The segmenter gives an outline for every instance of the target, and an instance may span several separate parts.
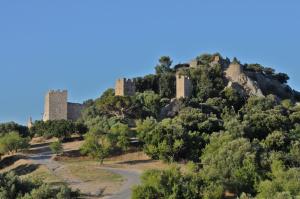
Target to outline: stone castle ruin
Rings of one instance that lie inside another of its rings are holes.
[[[176,97],[177,99],[190,97],[192,93],[192,83],[189,77],[176,74]]]
[[[218,64],[220,64],[224,73],[224,77],[228,83],[227,87],[233,88],[239,92],[241,96],[247,97],[252,95],[257,96],[264,96],[270,93],[274,94],[283,99],[296,97],[300,100],[300,93],[293,90],[285,84],[283,84],[273,78],[273,79],[262,73],[253,72],[246,70],[245,66],[240,64],[239,62],[235,60],[231,62],[228,58],[224,59],[219,55],[215,55],[209,64],[212,67]],[[43,121],[52,120],[58,120],[62,119],[75,121],[79,118],[84,107],[82,104],[73,103],[67,102],[68,96],[68,92],[65,90],[56,90],[58,91],[51,90],[46,94]],[[201,66],[201,60],[195,59],[190,62],[185,64],[179,64],[173,68],[178,71],[176,74],[176,99],[172,99],[173,102],[170,104],[169,109],[175,106],[177,99],[191,97],[193,90],[193,86],[190,78],[179,73],[178,69],[187,67],[194,68]],[[135,95],[136,89],[134,81],[130,79],[123,78],[116,80],[115,89],[115,96],[131,96]],[[31,120],[29,124],[33,124]]]
[[[84,108],[84,105],[76,103],[70,103],[66,100],[68,100],[68,92],[65,90],[59,90],[53,91],[55,90],[51,90],[46,94],[45,99],[44,112],[43,117],[43,121],[54,120],[70,120],[74,121],[78,119],[80,117],[82,109]]]
[[[192,85],[191,81],[188,77],[177,74],[176,77],[176,97],[177,99],[182,98],[186,98],[191,96],[192,92]],[[123,79],[119,79],[116,81],[115,90],[115,95],[118,96],[131,96],[135,94],[135,86],[134,82],[130,79],[122,78]]]
[[[131,79],[121,78],[116,81],[115,90],[115,95],[118,96],[131,96],[135,94],[135,85],[133,81]]]

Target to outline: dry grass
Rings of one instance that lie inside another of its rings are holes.
[[[83,194],[90,195],[109,195],[114,193],[118,191],[122,184],[123,180],[122,176],[103,169],[99,168],[99,163],[92,161],[80,161],[76,158],[71,160],[61,161],[60,162],[63,166],[62,168],[56,171],[56,174],[63,177],[66,182],[74,189],[79,189]]]
[[[122,182],[122,176],[113,173],[99,168],[99,163],[98,163],[94,161],[79,161],[70,160],[66,161],[61,161],[66,168],[69,169],[70,173],[72,174],[84,182],[93,181],[96,183],[111,182]]]
[[[46,166],[42,165],[39,165],[38,169],[37,169],[31,173],[30,173],[26,175],[20,177],[26,179],[30,179],[43,180],[41,181],[46,182],[52,185],[56,185],[65,184],[65,183],[62,179],[51,172],[49,170]]]
[[[123,168],[136,170],[143,171],[150,169],[165,169],[170,165],[168,164],[158,160],[153,160],[143,152],[141,151],[139,152],[134,152],[112,157],[105,160],[104,163],[105,165],[113,167],[119,167]]]
[[[39,180],[50,183],[51,184],[59,184],[63,183],[61,179],[53,174],[46,166],[41,165],[33,164],[33,162],[25,158],[21,158],[16,161],[12,162],[11,163],[10,165],[0,170],[0,173],[3,173],[11,171],[15,172],[18,175],[23,179],[27,179],[34,180],[34,179]],[[18,155],[14,155],[12,156],[6,156],[6,158],[12,157],[10,158],[14,159],[15,156],[19,156]]]

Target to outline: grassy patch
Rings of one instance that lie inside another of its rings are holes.
[[[98,169],[99,164],[98,162],[92,161],[74,161],[70,160],[68,161],[63,161],[63,164],[69,169],[70,173],[81,180],[85,182],[90,182],[90,181],[98,183],[122,182],[122,176],[106,170],[99,168]]]
[[[48,183],[52,185],[60,185],[65,183],[60,179],[60,178],[56,176],[44,166],[42,165],[40,165],[36,170],[31,173],[30,173],[26,175],[21,176],[21,178],[30,179],[38,179]]]

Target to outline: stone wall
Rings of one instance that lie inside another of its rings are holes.
[[[242,96],[242,93],[245,93],[246,95],[253,96],[264,96],[263,93],[260,88],[256,81],[255,81],[249,77],[248,76],[244,71],[243,68],[243,66],[238,63],[231,63],[225,72],[226,79],[230,81],[229,82],[227,87],[234,87]],[[241,86],[239,90],[238,87],[234,86],[235,85],[234,83],[238,84]]]
[[[48,92],[45,97],[45,102],[43,120],[45,121],[50,120],[54,120],[67,119],[67,96],[68,94],[66,90],[61,91],[59,90],[56,91],[52,90]]]
[[[196,59],[192,60],[191,60],[189,64],[190,67],[192,68],[196,68],[198,65],[198,60]]]
[[[75,121],[81,116],[81,112],[84,107],[84,105],[77,103],[69,103],[67,102],[68,98],[68,93],[66,90],[60,91],[62,90],[56,90],[58,91],[51,90],[46,94],[45,99],[44,113],[43,117],[43,121],[54,120],[70,120]]]
[[[176,77],[176,97],[177,99],[190,97],[192,93],[192,85],[191,81],[189,77],[183,76],[177,74]]]
[[[123,79],[119,79],[116,81],[115,90],[115,95],[118,96],[131,96],[135,94],[135,86],[134,82],[130,79],[122,78]]]
[[[83,104],[76,103],[72,103],[68,102],[67,107],[67,119],[70,120],[75,121],[80,118],[82,110],[83,110],[84,106]]]

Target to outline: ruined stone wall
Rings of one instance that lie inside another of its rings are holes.
[[[255,81],[249,77],[247,75],[244,71],[242,66],[238,63],[231,63],[225,72],[225,75],[228,80],[229,80],[228,87],[232,87],[234,84],[232,83],[236,83],[240,85],[243,90],[239,89],[236,88],[240,94],[243,93],[247,93],[247,95],[252,96],[252,95],[257,96],[264,96],[259,86],[256,81]]]
[[[176,97],[177,99],[182,98],[190,97],[192,93],[192,85],[191,81],[188,77],[179,75],[177,73],[176,78]]]
[[[68,102],[67,107],[67,119],[70,120],[75,121],[80,118],[82,110],[83,110],[84,106],[83,104],[76,103],[72,103]]]
[[[197,59],[193,59],[195,60],[190,61],[189,66],[192,68],[196,68],[198,66],[198,62]]]
[[[126,78],[121,78],[123,79],[119,79],[116,81],[115,90],[115,95],[118,96],[131,96],[135,94],[135,86],[134,82],[130,79],[127,80]]]
[[[59,90],[56,91],[52,90],[46,94],[45,99],[44,111],[43,120],[45,121],[50,120],[54,120],[67,119],[67,96],[68,94],[66,90],[61,91]]]

